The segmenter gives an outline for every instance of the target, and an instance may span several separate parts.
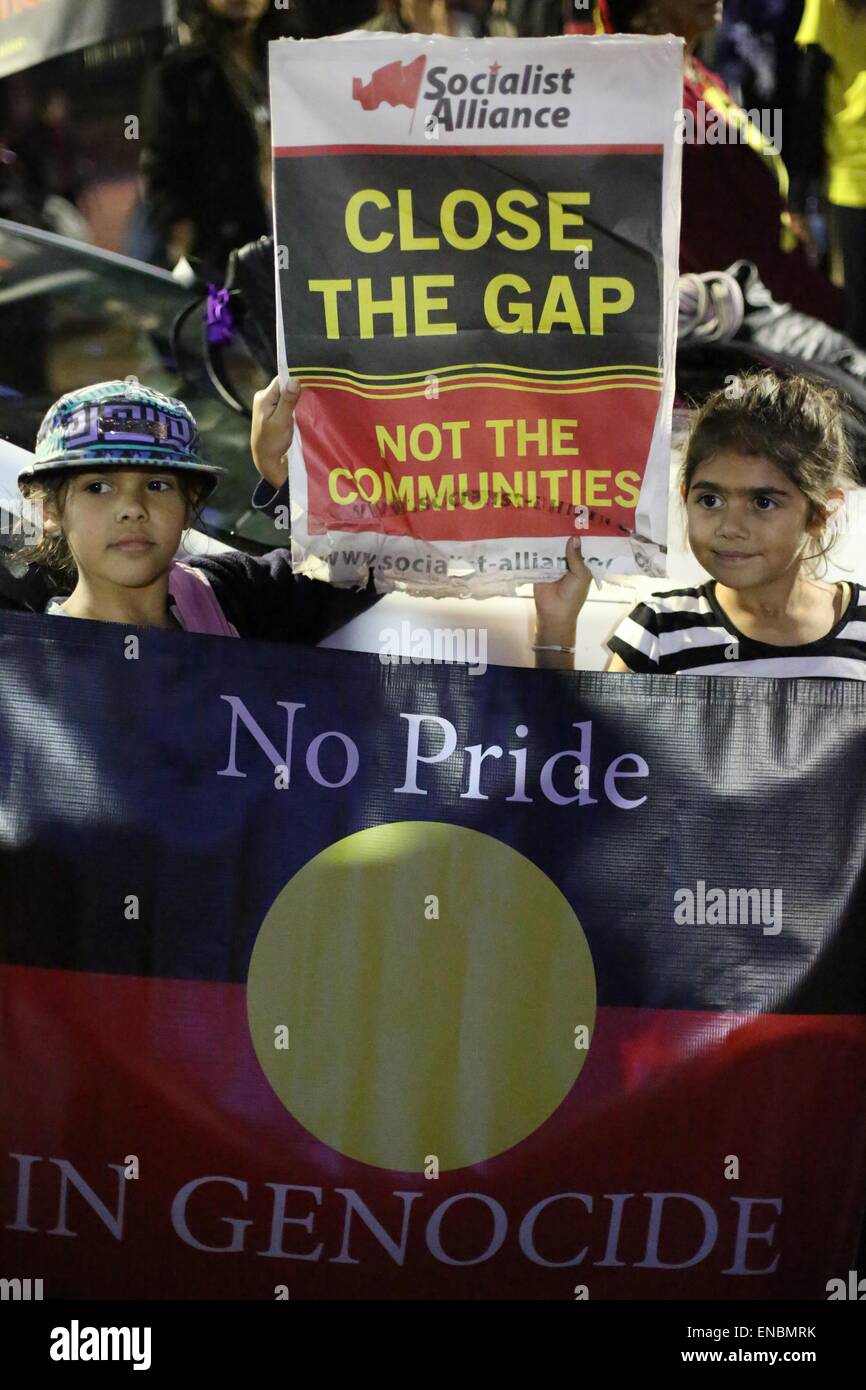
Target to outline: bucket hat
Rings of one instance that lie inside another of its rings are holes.
[[[39,428],[33,462],[19,474],[19,482],[59,473],[69,469],[121,467],[161,468],[198,474],[211,492],[226,470],[203,461],[199,453],[200,441],[195,418],[181,401],[145,386],[134,375],[121,380],[108,381],[81,388],[62,396],[47,412]]]

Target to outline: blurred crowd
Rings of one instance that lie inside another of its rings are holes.
[[[683,110],[717,110],[729,127],[746,133],[725,143],[687,143],[684,149],[680,272],[699,275],[748,263],[769,295],[866,347],[866,0],[711,0],[296,0],[279,10],[268,0],[178,0],[178,23],[164,52],[146,65],[139,105],[138,194],[127,225],[125,250],[141,259],[171,268],[184,256],[213,280],[222,279],[231,250],[271,232],[270,145],[266,52],[270,38],[318,38],[360,28],[397,33],[438,33],[462,37],[579,34],[677,34],[685,40]],[[87,238],[81,195],[100,172],[77,138],[66,94],[58,90],[40,105],[28,100],[26,87],[0,83],[0,215]],[[770,140],[758,112],[773,112],[782,140]]]

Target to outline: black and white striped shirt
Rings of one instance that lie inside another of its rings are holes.
[[[857,582],[845,587],[849,600],[840,619],[825,636],[808,644],[786,647],[756,641],[737,630],[716,601],[714,580],[697,587],[652,594],[647,602],[639,603],[617,629],[607,644],[632,671],[677,674],[785,677],[830,677],[866,680],[866,589]]]

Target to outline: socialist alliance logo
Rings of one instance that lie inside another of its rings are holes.
[[[376,110],[383,102],[393,107],[405,106],[413,110],[417,103],[427,59],[422,55],[406,63],[397,60],[375,70],[367,82],[355,77],[352,81],[352,98],[359,102],[365,111]]]
[[[495,61],[482,70],[468,72],[442,64],[427,69],[427,58],[421,55],[406,63],[396,60],[375,70],[366,82],[361,77],[352,78],[352,96],[366,112],[376,111],[382,105],[408,108],[414,115],[422,98],[422,83],[427,80],[422,99],[431,106],[424,123],[429,138],[438,138],[439,130],[564,130],[570,125],[573,112],[576,74],[573,68],[549,68],[543,63],[526,63],[514,69]]]

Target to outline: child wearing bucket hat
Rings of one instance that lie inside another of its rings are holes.
[[[45,613],[235,637],[317,642],[368,607],[377,597],[371,583],[363,592],[341,590],[292,574],[289,550],[279,549],[258,557],[235,551],[179,562],[175,557],[183,534],[225,471],[202,459],[196,420],[182,402],[143,385],[134,377],[89,386],[63,396],[48,411],[39,430],[33,463],[18,476],[22,495],[43,504],[43,538],[19,553],[19,559],[70,578],[68,593],[47,598]],[[259,472],[276,473],[291,436],[293,407],[298,393],[274,384],[256,396],[253,413],[254,454]]]

